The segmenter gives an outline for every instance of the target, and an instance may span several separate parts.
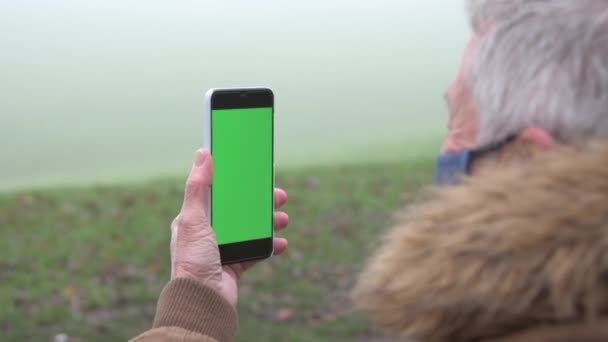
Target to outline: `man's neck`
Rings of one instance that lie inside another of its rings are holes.
[[[531,142],[516,139],[495,151],[487,154],[474,161],[471,166],[471,175],[475,175],[483,173],[496,167],[504,167],[524,163],[534,158],[535,154],[543,150]]]

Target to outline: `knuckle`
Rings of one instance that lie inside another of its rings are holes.
[[[205,200],[204,195],[206,191],[209,191],[210,187],[202,182],[195,180],[189,180],[186,185],[186,190],[184,194],[185,202],[188,203],[201,203]]]
[[[194,176],[192,176],[188,178],[185,185],[186,191],[186,195],[189,191],[190,192],[197,190],[200,187],[201,183],[200,177]]]
[[[177,225],[179,229],[188,232],[204,230],[208,225],[208,221],[203,213],[196,213],[188,212],[186,213],[181,213],[178,218]]]
[[[206,176],[201,174],[195,173],[196,174],[191,174],[186,181],[186,189],[189,190],[198,190],[203,188],[207,186]]]

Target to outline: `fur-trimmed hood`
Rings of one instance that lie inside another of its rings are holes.
[[[592,321],[608,313],[608,144],[594,144],[579,149],[562,147],[535,157],[527,163],[493,170],[467,180],[458,186],[433,190],[425,202],[408,209],[399,223],[386,237],[383,244],[365,269],[353,294],[355,305],[369,314],[374,321],[403,337],[423,341],[470,341],[502,336],[539,325]]]

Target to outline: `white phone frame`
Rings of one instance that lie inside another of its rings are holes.
[[[211,123],[212,109],[211,107],[213,94],[218,91],[231,91],[263,89],[267,89],[274,93],[270,87],[237,87],[233,88],[212,88],[207,91],[204,96],[203,148],[208,149],[212,154],[211,131]],[[275,196],[274,197],[275,179],[275,149],[273,145],[272,152],[272,158],[273,162],[272,169],[272,209],[273,213],[271,235],[271,239],[274,240],[274,229],[275,231],[274,220]],[[208,201],[209,205],[208,212],[206,213],[210,224],[212,221],[212,205],[211,192],[209,192],[209,197]],[[276,127],[275,122],[275,104],[273,100],[273,114],[272,118],[273,122],[273,134],[272,141],[274,145],[276,135],[275,133]],[[274,256],[274,243],[273,241],[271,253],[269,257]]]

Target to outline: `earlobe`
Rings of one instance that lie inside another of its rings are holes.
[[[518,136],[518,140],[528,142],[533,144],[544,149],[552,148],[555,144],[555,140],[551,134],[544,129],[535,127],[533,128],[528,128],[522,131]]]

